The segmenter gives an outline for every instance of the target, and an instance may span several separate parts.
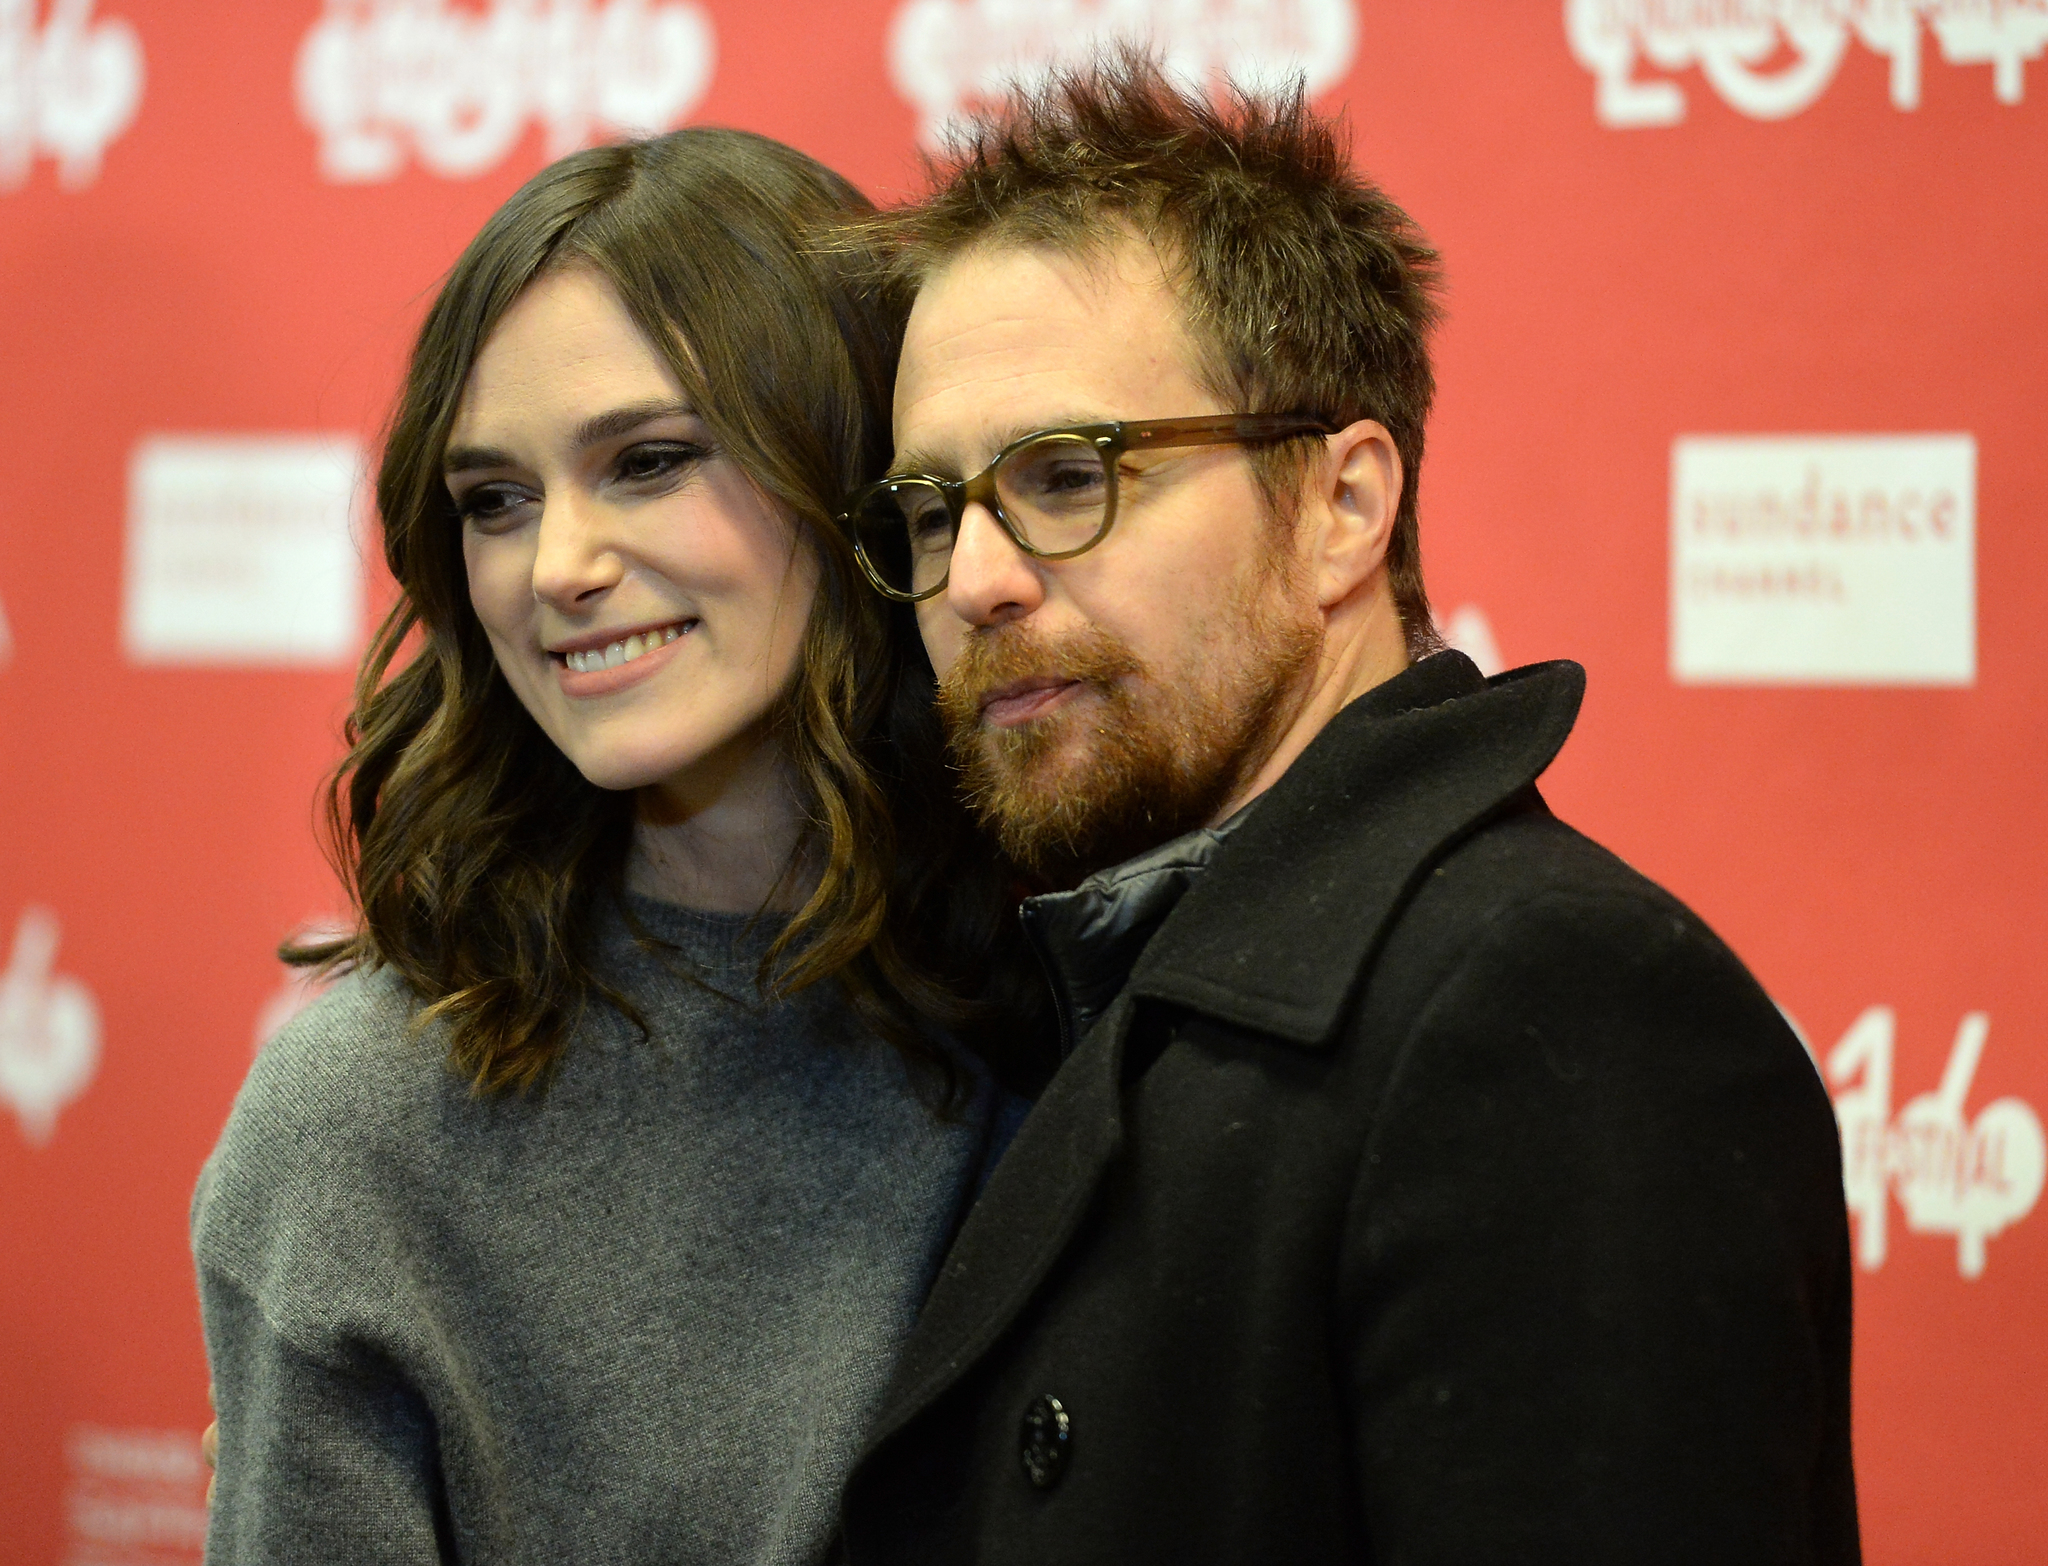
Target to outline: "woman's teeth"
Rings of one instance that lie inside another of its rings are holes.
[[[572,672],[591,672],[619,666],[677,639],[684,633],[686,626],[673,625],[665,628],[633,635],[610,644],[601,650],[573,651],[564,655],[567,668]]]

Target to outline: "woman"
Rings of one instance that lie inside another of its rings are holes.
[[[815,1561],[828,1549],[839,1488],[942,1249],[1017,1104],[941,1030],[1023,1040],[1034,1003],[1004,932],[1002,876],[975,849],[945,782],[921,659],[886,620],[829,519],[840,496],[882,461],[898,311],[805,242],[808,228],[865,209],[858,193],[801,154],[742,132],[698,130],[573,155],[528,183],[458,261],[420,333],[378,478],[387,562],[403,593],[366,659],[332,813],[362,924],[353,940],[292,954],[352,970],[258,1059],[194,1200],[194,1242],[220,1422],[210,1561]]]

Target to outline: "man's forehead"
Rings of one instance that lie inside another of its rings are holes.
[[[1189,376],[1179,304],[1151,247],[1134,238],[1073,253],[1043,245],[985,246],[968,252],[935,272],[921,288],[908,325],[896,386],[897,468],[942,471],[981,463],[1015,437],[1048,426],[1161,414],[1169,410],[1132,405],[1176,392]]]

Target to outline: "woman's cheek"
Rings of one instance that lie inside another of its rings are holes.
[[[532,606],[530,563],[514,537],[472,537],[465,540],[465,558],[472,608],[487,630],[499,635],[507,635],[523,624]]]

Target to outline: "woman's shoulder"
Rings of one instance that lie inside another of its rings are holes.
[[[390,969],[359,969],[342,977],[268,1041],[252,1065],[195,1193],[193,1218],[196,1241],[243,1239],[287,1226],[332,1223],[340,1205],[373,1200],[378,1186],[401,1176],[408,1150],[431,1138],[447,1094],[464,1090],[449,1072],[441,1029],[416,1025],[418,1001]]]
[[[304,1130],[339,1117],[347,1123],[334,1129],[370,1130],[391,1116],[415,1114],[447,1075],[445,1038],[440,1028],[418,1023],[419,1000],[393,969],[362,967],[345,974],[277,1031],[258,1053],[236,1102],[235,1119],[259,1116],[263,1121]]]

